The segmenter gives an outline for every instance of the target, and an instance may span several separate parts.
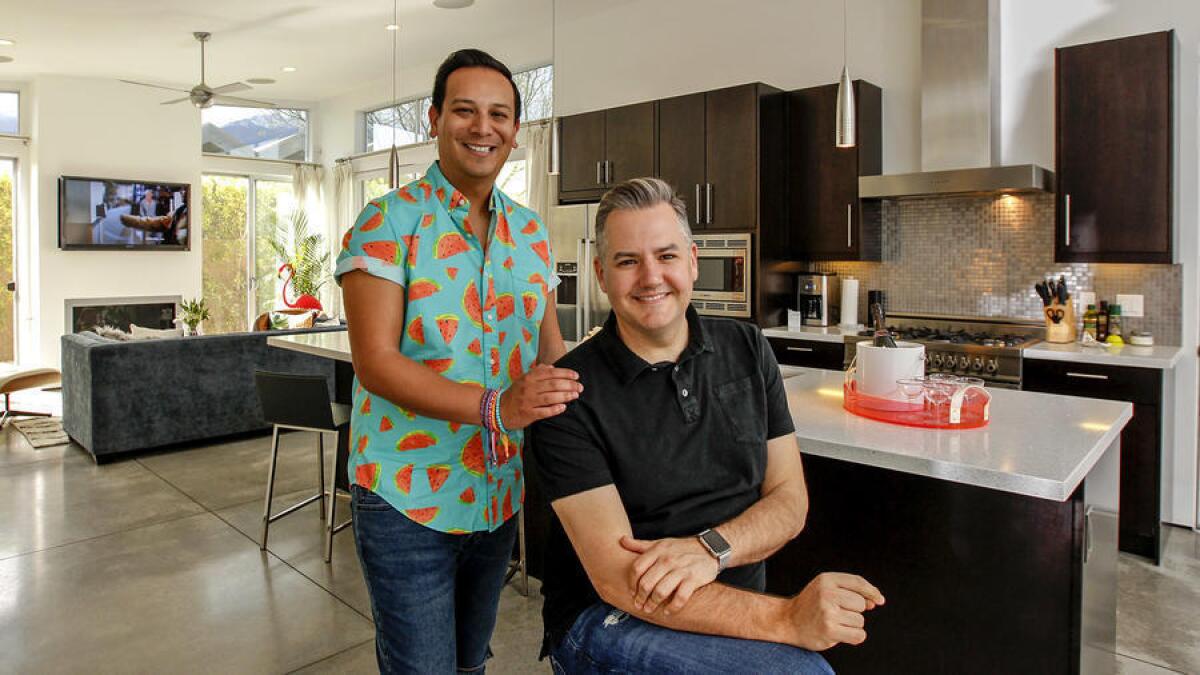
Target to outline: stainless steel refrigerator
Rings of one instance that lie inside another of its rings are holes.
[[[592,261],[596,254],[595,231],[596,204],[556,206],[551,211],[548,227],[556,263],[556,271],[561,280],[556,292],[557,315],[564,340],[577,341],[594,327],[603,325],[611,309],[608,299],[596,281]]]

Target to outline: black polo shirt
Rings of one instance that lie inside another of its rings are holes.
[[[577,371],[585,391],[560,414],[532,426],[531,457],[548,502],[612,483],[617,489],[637,539],[691,536],[738,516],[759,499],[766,466],[766,440],[795,432],[780,371],[768,343],[756,326],[731,319],[702,318],[688,307],[689,343],[676,363],[649,364],[626,347],[620,337],[612,313],[601,331],[559,360],[557,365]],[[552,515],[546,550],[543,588],[546,649],[557,643],[584,609],[599,600],[557,517]],[[724,570],[719,581],[761,592],[765,581],[765,566],[761,563]]]

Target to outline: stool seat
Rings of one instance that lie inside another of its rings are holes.
[[[338,403],[332,403],[331,408],[335,429],[349,423],[352,415],[352,408],[350,405]]]

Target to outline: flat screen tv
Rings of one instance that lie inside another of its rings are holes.
[[[190,206],[190,184],[64,176],[59,179],[59,247],[65,250],[129,249],[160,250],[190,250],[189,210]]]

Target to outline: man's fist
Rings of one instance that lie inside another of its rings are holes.
[[[795,645],[813,651],[822,651],[841,643],[860,645],[867,637],[863,613],[883,604],[885,600],[880,591],[860,576],[849,574],[830,572],[818,575],[797,595],[793,597],[789,606]]]

